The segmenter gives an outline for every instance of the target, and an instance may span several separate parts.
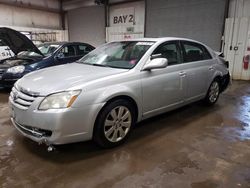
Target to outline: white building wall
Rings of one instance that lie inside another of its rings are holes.
[[[60,5],[58,0],[1,0],[1,2],[8,2],[9,4],[14,3],[14,5],[19,6],[19,5],[24,6],[37,7],[46,8],[50,9],[59,10]]]
[[[109,9],[109,27],[106,28],[106,40],[107,42],[119,40],[136,38],[140,38],[144,37],[144,33],[145,13],[145,5],[144,1],[137,1],[139,2],[124,3],[126,4],[111,5]]]
[[[15,1],[16,3],[12,5],[10,5],[12,1],[7,2],[6,4],[4,3],[0,3],[0,25],[11,26],[30,27],[34,28],[57,29],[61,29],[61,21],[60,14],[55,11],[59,11],[59,5],[58,1],[54,0],[41,0],[37,1],[25,0],[20,1],[20,0],[19,1]],[[54,11],[45,11],[46,7],[47,8]],[[32,9],[32,5],[36,7],[36,9]]]
[[[231,75],[233,79],[250,80],[250,60],[248,61],[248,65],[249,66],[245,67],[245,61],[242,60],[249,56],[250,56],[250,0],[231,0],[229,8],[229,17],[226,21],[225,27],[224,38],[223,50],[226,58],[229,62],[229,68]]]
[[[229,13],[229,18],[231,18],[235,16],[236,17],[250,17],[250,0],[230,0]]]

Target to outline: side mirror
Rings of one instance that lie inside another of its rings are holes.
[[[154,59],[153,59],[143,67],[143,70],[146,71],[154,69],[159,69],[167,67],[168,63],[168,60],[165,58],[156,58]]]
[[[57,59],[63,59],[65,57],[63,53],[62,52],[58,53],[55,57]]]

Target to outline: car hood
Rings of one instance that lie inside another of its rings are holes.
[[[33,58],[25,57],[19,57],[15,56],[15,57],[8,58],[1,61],[0,62],[0,69],[3,68],[3,69],[5,68],[9,68],[14,66],[23,65],[28,65],[39,61],[43,59],[43,57],[31,57]]]
[[[43,55],[40,50],[36,47],[32,41],[28,39],[25,35],[15,30],[9,28],[3,27],[1,28],[0,29],[0,40],[2,45],[5,45],[9,47],[13,52],[16,56],[19,52],[26,51],[30,51]]]
[[[22,78],[16,83],[16,87],[21,90],[31,93],[34,93],[41,96],[45,96],[49,94],[61,91],[67,90],[73,87],[75,88],[79,87],[88,82],[92,81],[109,76],[129,71],[126,69],[118,69],[106,67],[101,67],[90,65],[86,65],[79,63],[72,63],[69,64],[47,68],[37,71],[31,73],[27,75]]]

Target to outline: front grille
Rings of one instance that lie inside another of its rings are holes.
[[[27,134],[38,138],[45,137],[50,137],[52,135],[52,131],[42,129],[29,126],[21,125],[16,122],[15,121],[15,125],[23,132]]]
[[[10,92],[10,97],[14,104],[19,108],[25,110],[27,110],[38,96],[39,95],[34,95],[28,92],[25,92],[21,90],[19,90],[14,86],[12,89],[11,94]]]

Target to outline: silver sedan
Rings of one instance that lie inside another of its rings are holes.
[[[25,136],[37,142],[53,145],[84,141],[92,139],[102,147],[114,147],[124,142],[137,122],[180,107],[195,101],[202,100],[209,105],[213,105],[218,99],[221,92],[225,90],[229,82],[229,73],[225,62],[215,52],[205,45],[199,42],[187,39],[175,38],[146,38],[137,40],[121,41],[104,44],[75,63],[41,70],[28,74],[18,81],[13,88],[9,98],[11,113],[11,119],[17,130]]]

